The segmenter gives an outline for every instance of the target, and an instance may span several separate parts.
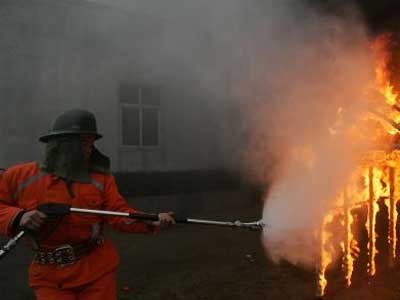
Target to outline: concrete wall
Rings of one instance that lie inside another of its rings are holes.
[[[104,138],[99,144],[100,148],[111,157],[114,171],[136,171],[208,169],[223,168],[223,155],[219,139],[220,119],[223,113],[218,106],[207,100],[208,95],[200,90],[195,78],[184,70],[179,63],[172,64],[159,57],[162,50],[163,32],[167,21],[144,15],[137,15],[80,0],[53,1],[49,0],[5,0],[0,3],[0,106],[0,136],[2,140],[2,148],[0,152],[0,165],[6,167],[18,162],[39,159],[44,149],[37,142],[37,137],[46,132],[55,116],[67,109],[78,107],[89,109],[97,115],[99,128]],[[120,131],[118,85],[121,80],[161,86],[160,146],[155,148],[129,148],[120,146]],[[179,79],[170,80],[168,73],[183,74]]]

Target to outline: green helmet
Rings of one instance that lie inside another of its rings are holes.
[[[79,109],[74,109],[65,112],[57,117],[54,122],[52,128],[49,133],[40,137],[39,141],[46,143],[52,138],[62,135],[79,134],[88,134],[93,135],[96,139],[100,139],[103,135],[98,134],[96,120],[94,114],[88,111]]]

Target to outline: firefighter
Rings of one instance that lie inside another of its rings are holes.
[[[38,139],[47,145],[43,163],[30,162],[14,166],[4,172],[0,184],[0,235],[12,235],[22,228],[30,233],[31,243],[35,256],[29,270],[29,285],[34,291],[37,300],[116,300],[116,270],[119,260],[117,252],[109,239],[103,236],[103,228],[106,223],[117,231],[133,233],[154,233],[161,227],[167,227],[175,222],[171,213],[160,213],[158,222],[141,221],[120,217],[107,217],[95,215],[71,214],[59,219],[52,219],[36,209],[38,205],[46,202],[67,203],[74,207],[129,212],[138,212],[131,208],[119,193],[114,178],[110,173],[110,160],[94,146],[94,142],[102,137],[97,131],[96,118],[91,112],[77,109],[68,111],[60,115],[55,121],[50,132]]]

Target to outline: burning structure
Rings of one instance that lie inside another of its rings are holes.
[[[381,119],[376,124],[380,129],[375,133],[379,138],[383,138],[385,150],[377,150],[366,153],[360,162],[360,166],[353,174],[350,181],[339,194],[333,206],[324,218],[320,233],[321,251],[320,261],[318,265],[318,287],[317,296],[323,296],[327,283],[325,275],[328,267],[333,261],[333,252],[339,248],[333,245],[337,238],[333,239],[334,232],[331,226],[333,222],[338,222],[343,228],[339,244],[342,255],[342,266],[347,286],[351,286],[355,263],[360,253],[359,243],[357,239],[360,235],[360,229],[354,225],[354,219],[357,214],[356,211],[364,211],[365,227],[368,239],[367,244],[368,257],[366,270],[369,276],[374,276],[377,271],[376,261],[378,252],[377,247],[377,215],[383,206],[387,211],[387,250],[388,264],[393,267],[397,254],[397,221],[398,213],[397,204],[399,197],[400,152],[396,140],[398,130],[399,110],[397,100],[398,96],[392,83],[388,69],[389,55],[387,49],[390,42],[390,35],[384,33],[374,41],[372,48],[378,58],[376,70],[376,79],[377,89],[382,96],[384,103],[380,112],[375,111],[374,115]]]
[[[336,116],[327,127],[323,121],[315,122],[325,128],[326,136],[320,135],[304,134],[299,131],[292,131],[304,136],[300,138],[295,137],[290,141],[284,162],[284,175],[279,174],[275,185],[266,198],[264,217],[267,223],[271,220],[271,233],[264,233],[264,241],[269,254],[274,260],[285,259],[296,264],[316,266],[316,295],[321,298],[329,292],[329,282],[337,282],[337,277],[343,280],[342,285],[348,287],[367,275],[369,280],[381,271],[394,266],[399,253],[398,238],[398,208],[400,177],[399,124],[400,118],[397,58],[398,52],[395,34],[380,31],[369,35],[368,49],[372,59],[371,70],[375,68],[373,80],[365,81],[362,100],[353,99],[348,102],[359,102],[359,106],[354,112],[351,104],[336,105]],[[340,145],[357,148],[351,159],[343,164],[342,158],[352,157]],[[348,164],[351,168],[341,170],[336,165]],[[328,96],[323,103],[334,102],[334,98]],[[351,83],[343,81],[343,88],[351,87]],[[319,130],[311,128],[310,132],[315,133]],[[323,160],[332,160],[328,164]],[[334,151],[341,152],[335,156]]]

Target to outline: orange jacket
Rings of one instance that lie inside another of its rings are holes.
[[[92,183],[73,183],[71,188],[76,197],[72,198],[69,194],[66,183],[62,178],[42,172],[35,162],[15,166],[7,170],[1,175],[0,186],[0,235],[10,235],[12,222],[16,216],[22,209],[27,210],[35,209],[39,204],[47,202],[68,203],[73,207],[128,212],[138,212],[129,206],[119,193],[113,176],[99,173],[91,174]],[[96,247],[90,254],[79,259],[75,264],[63,267],[52,265],[42,265],[32,262],[30,269],[30,286],[47,286],[69,288],[80,286],[88,283],[115,269],[119,261],[119,257],[112,243],[106,239],[104,243]],[[50,235],[40,241],[40,247],[55,248],[65,244],[74,244],[89,240],[94,236],[102,233],[104,223],[108,224],[114,229],[118,231],[136,233],[149,233],[154,232],[154,227],[145,223],[121,217],[108,217],[85,214],[71,214],[64,217]]]

